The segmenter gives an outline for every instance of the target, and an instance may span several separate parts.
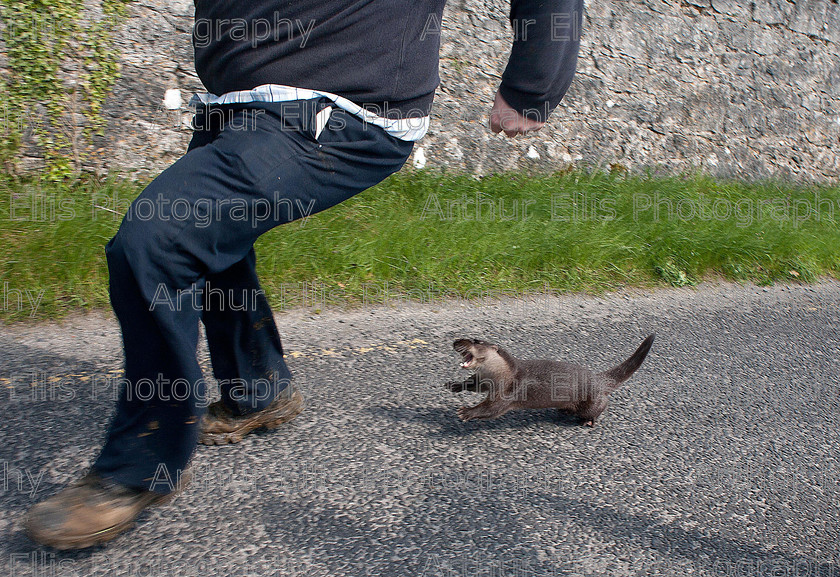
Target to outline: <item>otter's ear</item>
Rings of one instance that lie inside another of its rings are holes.
[[[499,348],[499,346],[494,344],[490,346],[494,351],[498,352]]]

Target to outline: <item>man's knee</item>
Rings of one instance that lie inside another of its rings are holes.
[[[124,219],[117,233],[106,245],[106,254],[109,264],[124,262],[128,264],[135,262],[140,258],[144,259],[153,249],[153,234],[150,226],[146,223]]]
[[[166,264],[167,253],[172,250],[175,238],[182,232],[185,227],[193,225],[194,213],[194,200],[188,192],[180,190],[183,185],[182,179],[189,177],[174,169],[176,163],[148,184],[143,191],[130,205],[120,225],[119,231],[112,242],[112,250],[119,250],[126,254],[131,262],[149,257],[161,264]]]

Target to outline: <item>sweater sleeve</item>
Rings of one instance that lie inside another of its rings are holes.
[[[512,51],[499,88],[501,95],[510,106],[527,117],[544,122],[549,114],[559,103],[571,84],[575,71],[580,41],[583,11],[583,0],[511,0],[510,19],[515,35]]]

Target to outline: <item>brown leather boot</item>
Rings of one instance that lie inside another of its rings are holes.
[[[230,410],[220,400],[209,405],[207,413],[202,417],[199,442],[206,445],[219,445],[239,442],[249,433],[260,428],[272,429],[283,423],[290,421],[304,409],[304,403],[302,395],[290,385],[269,406],[258,412],[241,416],[233,415]]]
[[[95,471],[90,471],[82,478],[46,500],[33,506],[26,515],[24,526],[27,533],[34,541],[60,550],[85,548],[109,541],[133,526],[135,519],[146,507],[164,504],[173,499],[191,479],[191,472],[187,470],[182,473],[174,492],[163,495],[146,490],[130,488],[100,477]]]

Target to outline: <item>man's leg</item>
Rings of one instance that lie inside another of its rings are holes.
[[[256,274],[256,255],[252,249],[243,260],[219,274],[208,275],[204,291],[203,322],[205,327],[215,376],[220,385],[222,399],[210,405],[201,422],[200,442],[209,445],[235,443],[252,431],[261,428],[273,428],[292,419],[303,410],[303,398],[290,383],[291,375],[284,361],[281,341],[272,313]]]
[[[138,493],[164,495],[173,489],[168,480],[186,466],[197,441],[205,391],[195,352],[207,281],[247,258],[257,237],[275,226],[328,208],[370,187],[399,169],[411,153],[411,143],[399,141],[347,114],[341,123],[331,124],[315,139],[315,113],[324,107],[324,102],[311,102],[229,107],[235,116],[211,142],[193,149],[151,183],[132,205],[118,232],[107,248],[112,303],[122,329],[125,351],[125,385],[103,449],[91,470],[105,483]],[[108,489],[99,482],[87,502],[75,491],[71,507],[67,490],[32,509],[27,524],[31,536],[47,545],[60,542],[69,547],[82,546],[101,534],[110,538],[125,526],[125,514],[132,520],[147,503],[124,509],[117,524],[112,509],[102,512],[101,492]]]
[[[270,307],[256,275],[256,255],[252,249],[244,259],[221,273],[208,275],[204,293],[202,320],[205,326],[214,374],[220,385],[223,405],[234,415],[246,415],[266,408],[290,382],[291,374],[284,361],[281,341]]]

